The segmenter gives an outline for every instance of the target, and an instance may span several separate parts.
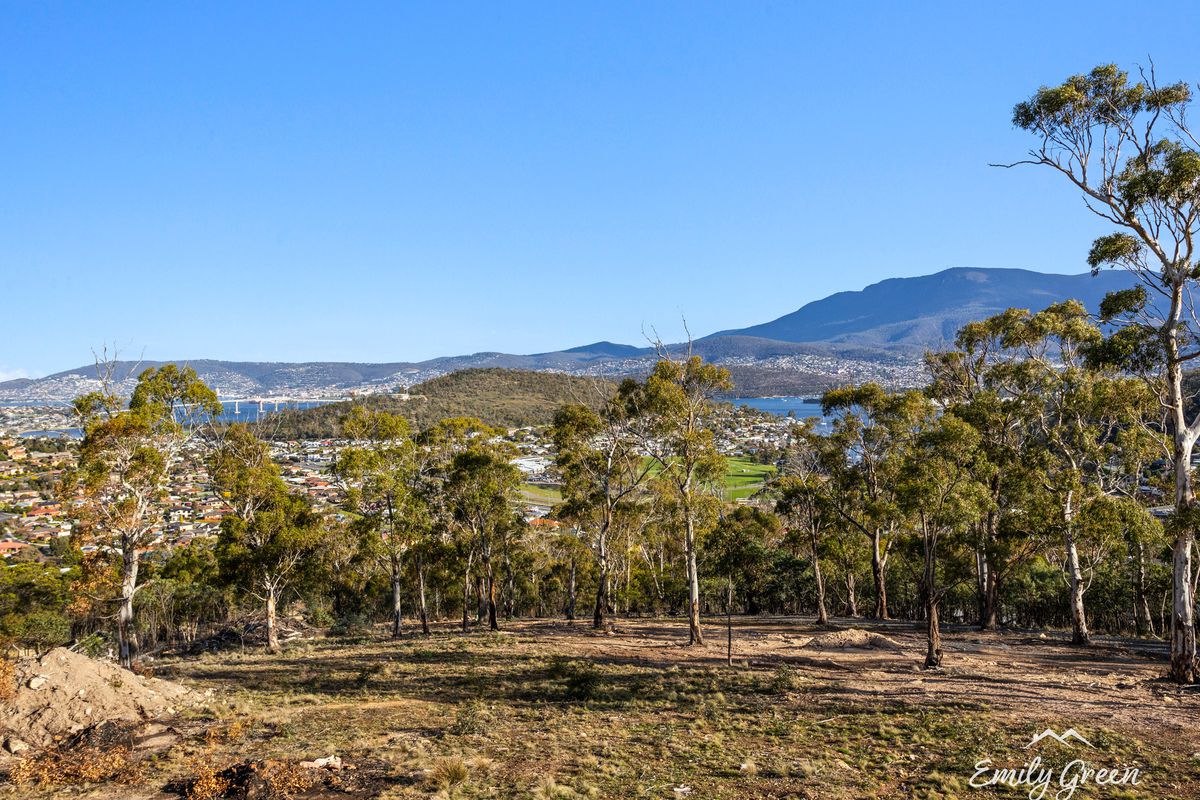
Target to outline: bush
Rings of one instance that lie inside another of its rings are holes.
[[[475,700],[458,705],[455,722],[451,728],[451,732],[458,735],[479,733],[483,733],[486,714],[486,709],[481,701]]]
[[[330,628],[329,633],[334,636],[362,636],[368,634],[371,630],[371,620],[366,614],[352,613],[339,617]]]
[[[798,688],[801,683],[800,676],[790,667],[786,664],[781,664],[775,671],[770,680],[770,689],[775,693],[783,694]]]
[[[562,690],[563,697],[568,700],[583,701],[594,699],[599,695],[603,682],[603,675],[591,662],[558,658],[551,664],[550,673],[552,677],[562,681],[563,685]]]

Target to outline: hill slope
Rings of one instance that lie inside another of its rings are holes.
[[[1089,274],[1063,275],[1039,273],[1022,269],[953,268],[928,276],[888,279],[859,291],[841,292],[807,304],[796,311],[760,325],[715,333],[700,341],[736,337],[752,337],[779,342],[840,344],[894,350],[901,349],[918,350],[951,342],[960,326],[1012,307],[1040,310],[1055,302],[1070,298],[1080,299],[1093,312],[1108,292],[1129,287],[1135,282],[1131,275],[1118,271],[1105,271],[1094,277]]]
[[[330,438],[340,434],[340,419],[357,403],[405,416],[416,428],[425,428],[447,417],[476,417],[493,426],[509,428],[548,424],[558,406],[570,402],[583,402],[595,407],[614,391],[615,385],[607,380],[553,373],[495,368],[464,370],[441,376],[412,387],[407,399],[395,394],[372,395],[360,400],[342,402],[301,410],[288,410],[264,422],[264,433],[277,438]]]

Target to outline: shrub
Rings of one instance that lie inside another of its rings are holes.
[[[372,628],[370,619],[366,614],[356,613],[350,613],[342,616],[335,620],[329,630],[330,635],[342,637],[349,636],[363,636],[369,634]]]
[[[65,615],[51,611],[35,611],[25,616],[21,623],[18,641],[24,646],[32,649],[41,654],[71,641],[71,622]]]
[[[771,678],[770,687],[774,693],[785,693],[797,689],[801,683],[800,676],[790,667],[786,664],[781,664],[775,671]]]
[[[584,701],[596,698],[600,693],[603,681],[603,677],[600,671],[590,662],[558,658],[551,664],[550,673],[552,677],[562,681],[563,685],[562,694],[565,699],[576,701]]]
[[[486,708],[480,700],[473,700],[459,705],[456,711],[456,719],[451,728],[451,732],[457,735],[483,733],[486,714]]]

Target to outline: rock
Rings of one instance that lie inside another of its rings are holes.
[[[341,758],[336,755],[330,755],[332,756],[320,758],[310,761],[304,761],[300,762],[300,767],[311,769],[328,769],[337,771],[343,769],[343,764]]]
[[[48,683],[48,679],[42,675],[36,675],[29,679],[26,685],[30,689],[35,691],[40,689]]]
[[[9,737],[4,742],[4,749],[9,753],[15,756],[26,752],[30,750],[30,745],[20,739],[13,737]]]

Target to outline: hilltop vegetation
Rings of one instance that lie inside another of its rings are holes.
[[[336,403],[314,408],[282,412],[263,425],[263,434],[275,438],[331,438],[340,434],[342,420],[353,406],[358,405],[403,416],[416,428],[424,429],[443,419],[457,417],[477,417],[493,427],[510,428],[549,424],[556,408],[565,403],[578,402],[596,406],[614,390],[613,383],[602,379],[523,370],[487,368],[463,370],[438,377],[412,387],[407,400],[401,395],[372,395],[359,400]]]

